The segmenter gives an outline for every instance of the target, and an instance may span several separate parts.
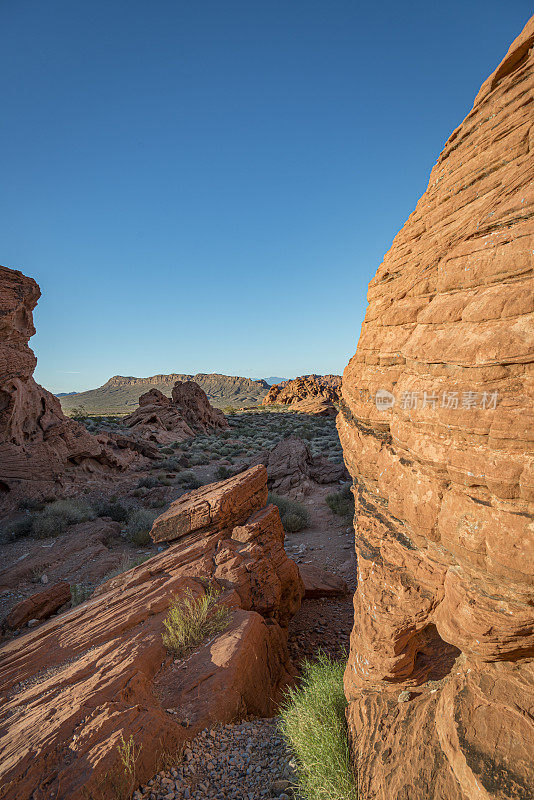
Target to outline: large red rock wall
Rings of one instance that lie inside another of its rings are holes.
[[[18,271],[0,266],[0,502],[9,505],[10,499],[35,491],[38,487],[53,484],[69,471],[73,472],[81,465],[87,470],[108,470],[125,465],[127,459],[116,454],[77,423],[64,416],[58,399],[35,382],[33,375],[36,364],[36,357],[28,345],[29,338],[35,333],[32,313],[40,296],[40,290],[36,282]]]
[[[472,111],[452,134],[431,173],[428,188],[395,240],[369,287],[369,304],[356,353],[344,372],[338,426],[348,468],[354,479],[356,544],[359,586],[355,596],[355,622],[345,680],[352,748],[357,768],[360,800],[476,800],[533,797],[532,683],[534,658],[532,571],[534,551],[533,420],[532,363],[533,359],[534,23],[532,19],[477,95]]]

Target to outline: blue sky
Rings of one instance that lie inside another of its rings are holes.
[[[221,372],[255,377],[341,371],[355,350],[365,309],[367,285],[395,235],[426,188],[429,172],[448,136],[471,107],[476,92],[529,18],[528,2],[366,3],[341,0],[152,0],[19,0],[0,4],[1,165],[0,262],[36,278],[44,293],[34,314],[38,333],[30,342],[38,357],[37,380],[53,391],[81,390],[99,385],[113,374],[147,375],[163,372]]]

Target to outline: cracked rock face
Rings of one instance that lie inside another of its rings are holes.
[[[531,706],[534,650],[532,577],[534,500],[532,438],[534,427],[532,380],[533,331],[534,23],[532,19],[477,95],[472,111],[451,135],[430,176],[428,187],[369,285],[369,304],[356,353],[344,371],[339,431],[356,498],[355,532],[359,586],[354,600],[355,622],[345,680],[352,748],[357,768],[360,800],[480,800],[530,797],[533,790]]]

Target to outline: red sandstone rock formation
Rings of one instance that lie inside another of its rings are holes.
[[[3,710],[0,719],[0,799],[5,800],[44,800],[52,795],[59,800],[80,800],[88,796],[107,800],[113,794],[105,776],[117,767],[121,732],[127,742],[131,734],[140,752],[137,777],[141,782],[156,772],[163,751],[172,752],[206,726],[251,715],[271,715],[292,671],[287,649],[287,623],[299,606],[304,591],[296,564],[288,559],[283,548],[284,533],[276,506],[267,506],[267,473],[261,465],[233,478],[185,495],[154,523],[153,538],[173,541],[165,552],[101,585],[88,601],[0,647],[0,681]],[[224,593],[220,599],[230,607],[229,627],[182,662],[167,654],[162,646],[163,619],[172,600],[188,590],[200,597],[209,581]]]
[[[303,564],[299,566],[299,570],[303,583],[305,592],[304,599],[314,599],[324,597],[336,597],[345,595],[348,591],[348,587],[343,579],[312,564]]]
[[[54,585],[25,599],[17,604],[8,615],[6,619],[6,623],[7,627],[14,629],[22,627],[31,620],[43,620],[48,618],[62,606],[71,600],[71,592],[69,583],[63,582]]]
[[[212,407],[205,392],[193,381],[177,381],[173,386],[171,399],[154,387],[139,398],[139,407],[131,414],[125,417],[123,421],[135,434],[162,444],[193,437],[196,433],[228,428],[228,424],[222,411]]]
[[[32,312],[40,296],[40,290],[35,281],[12,269],[0,266],[0,491],[8,505],[11,498],[35,492],[41,487],[56,483],[82,469],[86,471],[111,471],[125,466],[134,455],[120,454],[86,431],[81,425],[63,415],[58,399],[36,383],[32,377],[36,363],[35,355],[27,344],[34,331]]]
[[[334,403],[338,402],[341,383],[341,377],[331,375],[323,376],[311,375],[300,377],[272,386],[262,402],[263,405],[287,405],[296,406],[293,410],[323,415],[335,415]]]
[[[534,629],[532,578],[534,489],[532,448],[533,416],[531,367],[533,354],[534,23],[532,19],[477,95],[472,111],[451,135],[430,176],[429,187],[397,237],[369,287],[369,304],[356,354],[345,369],[338,425],[346,462],[354,478],[359,587],[355,596],[355,621],[345,681],[360,800],[509,800],[531,797],[534,789],[532,716]]]
[[[306,442],[294,436],[290,436],[278,443],[272,450],[261,453],[255,457],[254,462],[263,464],[267,467],[269,488],[275,492],[296,497],[300,497],[309,493],[313,488],[314,483],[324,484],[335,483],[341,480],[350,479],[344,464],[334,463],[321,456],[313,457]]]
[[[223,430],[229,427],[223,412],[219,409],[212,407],[206,394],[196,382],[190,381],[181,382],[177,381],[174,385],[171,394],[172,400],[181,410],[185,420],[195,431],[204,432],[211,430]]]

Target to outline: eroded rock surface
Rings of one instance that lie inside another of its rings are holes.
[[[120,777],[118,748],[121,732],[127,742],[131,735],[137,747],[142,746],[137,765],[137,781],[147,780],[159,769],[164,751],[171,753],[206,727],[239,719],[248,714],[266,716],[273,714],[282,689],[291,678],[292,668],[287,649],[287,624],[300,605],[304,590],[296,564],[287,558],[283,547],[284,533],[276,506],[266,506],[267,473],[260,465],[237,477],[211,486],[182,497],[165,516],[165,529],[174,543],[161,554],[101,585],[88,601],[0,647],[0,678],[2,705],[0,720],[0,797],[4,800],[43,800],[51,796],[76,800],[89,796],[108,800],[113,791],[108,776]],[[184,660],[175,660],[162,646],[163,619],[172,600],[187,591],[198,597],[209,583],[222,591],[221,599],[230,609],[229,627]],[[203,505],[214,509],[208,525],[204,524]],[[162,533],[161,517],[153,531]]]
[[[9,505],[21,496],[36,493],[40,487],[52,486],[80,472],[112,472],[125,467],[138,456],[130,452],[116,450],[86,431],[84,427],[64,416],[58,399],[35,382],[33,375],[36,364],[36,357],[28,345],[29,338],[35,333],[32,313],[40,296],[40,290],[35,281],[12,269],[0,266],[0,505]]]
[[[137,435],[160,444],[183,440],[201,432],[226,429],[228,424],[222,411],[212,407],[205,392],[193,381],[175,381],[170,398],[154,387],[139,397],[139,407],[131,414],[124,418],[123,423]]]
[[[317,375],[309,375],[300,377],[271,386],[267,394],[262,401],[262,405],[288,405],[295,406],[294,410],[326,416],[335,414],[334,403],[338,402],[341,383],[341,377],[332,375],[321,376]]]
[[[532,753],[534,745],[531,715],[534,642],[532,600],[533,514],[532,402],[533,314],[533,177],[534,23],[532,19],[477,95],[472,111],[451,135],[430,176],[429,186],[385,257],[369,287],[369,304],[356,354],[345,370],[338,426],[348,468],[354,478],[359,586],[355,596],[355,620],[345,681],[360,800],[480,800],[533,797]]]

